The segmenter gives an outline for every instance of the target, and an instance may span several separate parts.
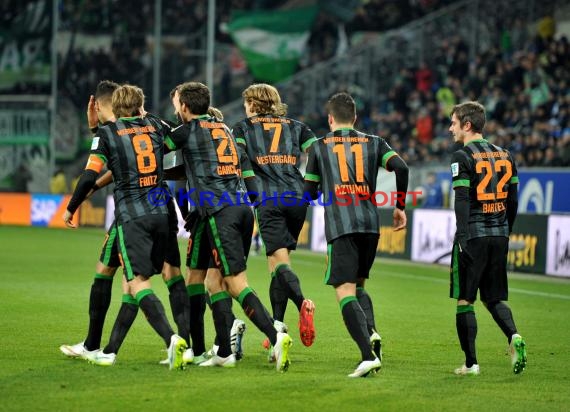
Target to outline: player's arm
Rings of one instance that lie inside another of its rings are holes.
[[[234,137],[236,144],[240,147],[246,152],[247,150],[247,142],[245,138],[245,132],[243,128],[241,123],[237,123],[239,124],[234,125],[232,129],[231,130],[232,136]]]
[[[509,153],[509,157],[511,161],[512,169],[512,175],[509,182],[509,186],[506,203],[507,211],[507,216],[509,228],[509,233],[511,233],[513,228],[514,223],[516,219],[518,210],[518,185],[519,181],[517,169],[515,164]]]
[[[305,174],[304,194],[309,194],[310,198],[314,200],[318,198],[319,194],[318,190],[321,182],[320,172],[316,155],[316,150],[312,149],[314,150],[310,150]]]
[[[234,138],[236,145],[241,166],[242,176],[248,192],[248,196],[251,202],[254,202],[257,198],[259,194],[258,178],[255,175],[252,164],[247,154],[247,143],[245,137],[245,133],[241,124],[237,123],[231,130],[231,134]]]
[[[71,199],[68,204],[65,212],[63,218],[66,225],[71,228],[75,228],[75,226],[72,222],[73,215],[88,195],[93,188],[96,182],[98,176],[107,161],[108,150],[104,139],[96,135],[93,140],[92,147],[88,161],[84,171],[81,176],[77,184]]]
[[[379,152],[381,164],[387,171],[395,173],[396,177],[397,202],[393,212],[393,231],[399,231],[405,229],[407,222],[407,218],[405,212],[405,202],[407,191],[409,176],[409,168],[405,162],[390,146],[385,140],[381,139],[380,142]]]
[[[303,124],[300,141],[302,151],[306,153],[314,142],[318,139],[317,138],[313,131],[306,125]]]
[[[393,231],[399,231],[405,229],[407,222],[407,218],[405,212],[405,204],[409,178],[409,169],[406,163],[400,156],[396,154],[389,157],[386,163],[386,170],[395,172],[396,178],[396,183],[397,199],[396,206],[393,213]]]
[[[250,160],[245,150],[241,145],[237,144],[237,149],[240,162],[241,168],[242,177],[246,186],[250,202],[254,202],[259,195],[258,179],[255,174]]]
[[[113,182],[113,176],[111,171],[109,169],[96,180],[95,185],[93,189],[94,191],[107,186]]]
[[[149,112],[145,112],[144,117],[148,119],[153,124],[160,134],[164,135],[164,154],[166,154],[177,149],[177,145],[182,143],[177,143],[176,139],[182,139],[182,136],[175,133],[177,130],[184,129],[183,124],[177,124],[169,120],[163,119]],[[170,180],[177,180],[175,179],[167,179]]]
[[[452,184],[455,194],[455,203],[454,208],[456,219],[456,229],[455,242],[458,244],[460,256],[464,263],[468,264],[472,262],[472,257],[467,251],[467,242],[469,238],[469,227],[470,199],[469,194],[471,182],[469,170],[470,170],[469,164],[465,153],[461,151],[457,151],[452,156],[451,162]]]
[[[189,132],[188,129],[188,125],[184,124],[173,127],[169,124],[161,120],[161,124],[164,129],[164,133],[165,137],[164,142],[164,154],[181,148],[186,140]]]

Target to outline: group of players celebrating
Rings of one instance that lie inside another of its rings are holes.
[[[306,197],[333,196],[346,185],[358,185],[373,193],[379,167],[395,172],[397,192],[407,192],[409,168],[382,138],[355,130],[356,110],[354,99],[347,93],[336,93],[326,104],[330,133],[318,139],[306,124],[286,116],[287,109],[273,85],[253,84],[242,93],[246,118],[230,128],[223,122],[222,112],[210,106],[210,91],[203,83],[187,82],[175,87],[170,96],[178,124],[168,122],[144,111],[144,93],[139,87],[102,81],[88,103],[88,122],[94,135],[89,159],[62,219],[72,228],[72,217],[79,206],[92,192],[114,180],[115,219],[107,233],[90,293],[88,334],[83,342],[59,347],[66,356],[83,358],[97,365],[113,365],[121,345],[140,308],[150,324],[165,342],[169,369],[184,369],[185,365],[233,367],[243,355],[242,342],[246,324],[232,312],[232,299],[236,299],[251,322],[265,335],[269,358],[280,372],[289,370],[292,339],[283,318],[290,299],[299,310],[299,330],[301,342],[308,347],[315,341],[314,302],[303,295],[299,278],[291,267],[290,256],[303,225],[308,205],[299,201]],[[360,350],[361,360],[349,377],[361,377],[380,370],[382,363],[381,337],[376,328],[372,301],[364,286],[375,258],[379,235],[378,208],[371,202],[355,202],[348,208],[333,202],[325,210],[325,229],[328,245],[325,283],[334,287],[346,328]],[[186,259],[186,277],[182,276],[177,238],[178,224],[172,196],[166,202],[149,201],[152,189],[165,187],[165,179],[185,179],[194,194],[209,191],[211,202],[191,202],[196,206],[184,214],[190,235]],[[489,235],[483,224],[477,226],[480,230],[473,234],[458,223],[458,235],[454,256],[457,290],[466,292],[455,296],[462,313],[472,313],[473,286],[476,294],[481,274],[472,274],[468,260],[474,238],[504,235],[505,230]],[[269,292],[272,316],[248,284],[246,266],[255,218],[266,250],[270,281]],[[101,349],[102,329],[110,302],[113,276],[120,265],[123,269],[123,300],[107,345]],[[169,291],[169,300],[178,334],[171,328],[162,304],[151,288],[150,277],[161,272]],[[211,307],[216,335],[214,347],[207,352],[204,337],[204,318],[206,303]],[[526,366],[526,352],[512,321],[503,320],[505,333],[516,335],[518,370]],[[254,207],[222,201],[229,195],[247,193],[253,203],[257,193],[272,194]],[[459,374],[473,374],[474,340],[469,348],[458,323],[458,332],[467,360]],[[393,230],[406,228],[405,202],[401,200],[394,209]],[[517,183],[512,179],[504,181],[501,166],[489,169],[499,177],[490,180],[504,191]],[[165,170],[163,156],[173,150],[182,158],[182,166]],[[477,188],[478,174],[461,179],[457,186],[454,173],[454,186]],[[504,302],[493,302],[493,317],[506,315]],[[299,170],[302,152],[309,154],[305,177]],[[504,209],[493,224],[501,226],[507,221]],[[490,161],[507,161],[499,157],[489,157]],[[477,151],[492,150],[490,144]],[[471,323],[461,329],[473,331]],[[109,170],[100,176],[105,164]],[[509,214],[508,229],[513,226]]]

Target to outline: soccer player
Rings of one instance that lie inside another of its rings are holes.
[[[189,199],[194,205],[186,217],[185,229],[190,233],[187,250],[186,263],[186,284],[190,308],[190,332],[193,348],[196,353],[192,363],[198,365],[204,362],[217,353],[219,346],[217,335],[211,350],[206,353],[204,330],[204,316],[206,303],[211,306],[211,299],[206,294],[206,289],[212,289],[223,283],[221,272],[215,266],[212,260],[208,237],[205,228],[207,223],[206,219],[201,218],[198,210],[199,200],[198,194],[194,191],[189,193]],[[237,360],[243,357],[242,343],[246,325],[242,320],[235,318],[232,310],[231,315],[225,318],[230,322],[227,326],[230,334],[230,347]],[[173,180],[186,180],[189,186],[190,190],[194,190],[196,186],[193,179],[187,180],[183,163],[178,156],[175,167],[166,170],[165,173]],[[216,107],[209,107],[207,113],[219,121],[223,121],[223,114]],[[232,300],[230,295],[225,291],[215,297],[215,301],[223,299],[227,301],[231,307]],[[170,97],[172,98],[180,84],[171,91]],[[178,113],[174,115],[183,123]],[[168,359],[160,362],[167,365]]]
[[[291,267],[290,252],[296,249],[297,240],[304,223],[308,205],[303,200],[303,177],[299,169],[302,151],[307,151],[316,138],[311,129],[302,122],[286,117],[287,105],[282,103],[277,89],[270,85],[261,83],[249,86],[242,93],[247,118],[237,123],[232,130],[237,143],[243,147],[251,163],[253,171],[243,170],[244,176],[254,172],[259,188],[264,195],[259,204],[255,209],[259,231],[265,246],[271,278],[269,293],[276,329],[283,331],[287,330],[283,323],[288,299],[293,301],[299,312],[299,330],[302,343],[306,346],[311,346],[315,338],[314,318],[315,304],[303,295],[298,277]]]
[[[253,290],[247,285],[246,260],[250,245],[253,226],[253,215],[243,196],[244,190],[239,156],[233,137],[225,124],[206,114],[210,103],[210,93],[208,87],[198,82],[187,82],[176,88],[172,101],[175,110],[185,123],[171,132],[165,143],[171,150],[182,149],[186,174],[189,179],[193,177],[197,191],[200,195],[199,210],[202,217],[206,219],[206,228],[215,265],[220,269],[223,276],[223,283],[210,291],[216,332],[220,346],[216,355],[200,366],[234,366],[236,361],[231,351],[227,327],[231,309],[227,299],[216,300],[216,294],[224,292],[223,286],[231,296],[237,299],[251,321],[267,336],[274,347],[277,360],[276,367],[277,371],[286,371],[289,366],[289,351],[292,341],[289,335],[275,330],[271,317]]]
[[[361,377],[381,369],[381,341],[374,325],[374,316],[371,299],[363,288],[375,258],[379,236],[379,215],[374,199],[370,198],[375,191],[378,169],[382,167],[395,172],[398,200],[393,213],[393,227],[396,232],[406,227],[405,194],[408,182],[408,168],[404,161],[394,152],[384,139],[355,130],[356,112],[354,99],[348,93],[339,93],[332,96],[327,103],[328,121],[331,132],[314,143],[310,151],[305,177],[305,188],[315,200],[318,195],[317,188],[321,189],[325,206],[325,233],[327,241],[327,267],[325,275],[325,283],[334,287],[346,327],[361,351],[361,361],[350,377]]]
[[[455,198],[455,211],[457,228],[452,251],[450,297],[457,299],[456,328],[461,347],[465,355],[465,364],[454,371],[459,375],[478,375],[480,370],[476,355],[475,343],[477,332],[477,324],[473,305],[479,289],[481,300],[508,339],[514,374],[520,373],[525,369],[527,358],[524,339],[518,334],[511,311],[505,302],[508,298],[507,266],[508,243],[517,212],[518,179],[516,166],[509,152],[488,142],[482,135],[486,119],[484,106],[472,101],[453,106],[449,130],[455,141],[463,143],[463,147],[452,155],[451,168]]]
[[[122,303],[111,333],[109,343],[100,352],[101,336],[106,314],[110,304],[112,281],[120,262],[119,257],[116,226],[113,221],[106,236],[99,261],[96,266],[95,280],[91,290],[89,314],[90,318],[87,338],[83,342],[73,345],[60,345],[60,351],[69,357],[82,358],[99,365],[108,366],[114,364],[116,355],[138,312],[138,305],[135,299],[129,294],[127,281],[123,278],[123,290]],[[177,240],[178,223],[173,201],[167,204],[169,215],[169,243],[162,272],[163,278],[169,290],[169,298],[173,316],[178,327],[179,334],[188,342],[189,305],[186,295],[183,278],[180,272],[180,257]],[[99,83],[94,96],[90,97],[87,110],[88,126],[94,134],[98,131],[98,123],[106,125],[115,121],[111,102],[112,92],[120,86],[116,83],[105,80]],[[91,191],[96,191],[112,182],[112,174],[108,171],[98,179]],[[184,353],[185,364],[192,362],[193,352],[190,347]],[[69,211],[73,214],[80,204],[76,204]]]
[[[113,222],[107,232],[99,260],[96,265],[96,272],[94,282],[91,287],[89,307],[89,324],[87,336],[83,342],[73,345],[61,345],[60,350],[68,357],[84,357],[100,349],[103,326],[108,309],[110,305],[113,276],[120,265],[116,240],[116,228]],[[111,99],[113,91],[120,86],[116,83],[104,80],[97,85],[95,95],[91,96],[88,105],[87,114],[90,129],[96,134],[98,127],[98,122],[104,125],[114,122],[115,118],[112,110]],[[97,182],[92,189],[97,190],[101,182]],[[127,302],[133,303],[128,297]]]
[[[79,181],[64,217],[65,222],[69,223],[73,215],[74,208],[83,201],[95,182],[97,176],[107,162],[115,180],[114,198],[116,206],[115,214],[116,228],[120,253],[131,296],[135,297],[150,324],[163,339],[167,347],[170,364],[170,369],[183,369],[183,354],[187,347],[186,341],[174,333],[165,315],[163,306],[152,290],[150,280],[151,275],[160,272],[163,266],[168,238],[168,210],[165,202],[149,202],[149,193],[154,189],[162,187],[164,135],[169,129],[165,124],[148,117],[142,117],[144,98],[142,90],[136,86],[124,85],[114,91],[112,97],[112,107],[117,121],[100,128],[94,137],[88,164]]]

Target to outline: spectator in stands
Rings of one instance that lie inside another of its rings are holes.
[[[570,49],[567,37],[557,37],[553,11],[547,9],[534,37],[529,34],[528,17],[515,13],[499,13],[501,25],[480,21],[489,27],[488,44],[495,46],[485,49],[485,39],[480,39],[476,50],[470,50],[471,40],[469,27],[464,31],[460,28],[424,50],[423,61],[402,59],[391,88],[383,90],[368,90],[360,94],[367,116],[359,115],[365,129],[375,130],[393,144],[397,139],[401,145],[400,153],[411,164],[434,160],[443,161],[449,154],[438,140],[447,138],[450,110],[456,103],[466,100],[479,100],[485,104],[489,117],[487,138],[511,149],[519,165],[570,164],[570,149],[566,135],[570,135],[568,85],[570,81]],[[100,77],[140,84],[150,90],[151,73],[150,50],[146,45],[145,36],[152,35],[153,5],[142,2],[140,6],[135,0],[101,0],[94,10],[92,4],[66,0],[61,3],[61,29],[79,33],[104,34],[111,37],[113,46],[99,49],[72,49],[60,59],[59,78],[62,93],[80,107]],[[347,37],[361,30],[383,31],[394,28],[449,4],[453,0],[414,0],[407,2],[368,0],[359,7],[352,21],[346,24]],[[189,36],[188,26],[196,37],[205,36],[207,0],[172,0],[163,3],[163,33]],[[309,41],[310,49],[305,65],[316,63],[334,55],[338,41],[337,20],[331,15],[318,16]],[[229,0],[218,3],[216,21],[228,23],[234,10],[248,11],[257,8],[272,8],[284,5],[284,0]],[[233,70],[229,72],[221,70],[216,76],[219,104],[224,104],[243,81],[250,81],[249,74]],[[290,113],[303,118],[316,131],[328,125],[320,125],[321,112]],[[49,89],[21,83],[5,93],[49,93]],[[185,50],[163,48],[165,60],[202,46],[199,40],[184,45]],[[283,92],[288,101],[295,102],[303,96],[301,85],[293,85]],[[192,68],[191,77],[200,78],[204,65],[200,56],[186,65]],[[215,38],[230,48],[231,38],[217,29]],[[218,67],[228,67],[233,54],[228,52]],[[138,12],[124,17],[120,10],[137,8]],[[423,126],[430,123],[431,135],[423,133]],[[323,99],[329,97],[330,90],[322,89]],[[548,146],[554,148],[554,159],[547,151]],[[11,9],[3,19],[11,21]],[[414,127],[417,132],[417,139],[412,138]],[[533,134],[538,136],[539,145],[534,140]],[[417,72],[412,67],[420,62]]]
[[[427,174],[425,184],[424,182],[423,195],[426,197],[421,207],[428,208],[439,208],[443,207],[443,193],[440,185],[437,181],[435,173],[431,172]]]
[[[53,194],[64,194],[68,193],[67,180],[64,171],[61,169],[57,169],[54,174],[50,180],[50,192]]]

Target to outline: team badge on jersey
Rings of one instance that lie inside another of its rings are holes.
[[[451,169],[452,175],[453,177],[457,177],[459,174],[459,164],[456,162],[451,164]]]
[[[100,137],[94,137],[92,141],[91,150],[94,150],[98,148],[99,138]]]

